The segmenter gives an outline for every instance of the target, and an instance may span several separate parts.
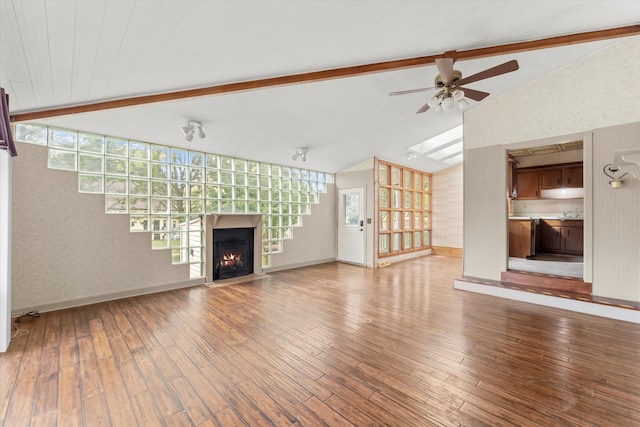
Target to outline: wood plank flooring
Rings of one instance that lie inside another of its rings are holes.
[[[640,325],[521,303],[453,289],[453,279],[461,276],[461,258],[434,255],[407,261],[374,271],[346,264],[332,263],[273,273],[261,280],[215,288],[201,286],[42,314],[40,318],[23,318],[7,353],[0,355],[0,426],[32,426],[377,426],[640,426]]]

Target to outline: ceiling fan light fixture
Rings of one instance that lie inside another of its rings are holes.
[[[450,97],[452,96],[448,96],[444,98],[441,104],[442,108],[445,110],[449,110],[453,108],[455,104],[454,98]]]
[[[439,105],[440,101],[440,100],[437,95],[435,95],[428,101],[428,105],[430,108],[434,108]]]
[[[469,105],[469,103],[466,99],[462,98],[458,101],[458,103],[459,109],[463,109]]]
[[[443,110],[443,109],[442,105],[438,104],[435,109],[435,113],[437,114],[441,114]]]
[[[461,90],[457,89],[453,91],[453,97],[455,101],[460,101],[464,96],[464,92]]]

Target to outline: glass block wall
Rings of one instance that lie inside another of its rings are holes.
[[[326,185],[333,182],[333,174],[314,171],[125,139],[33,124],[16,124],[14,134],[16,141],[48,146],[48,168],[78,172],[78,192],[105,194],[105,213],[110,214],[126,214],[130,216],[130,232],[149,232],[152,249],[171,250],[173,264],[189,263],[191,278],[204,276],[204,214],[262,214],[262,266],[271,266],[271,254],[283,252],[283,240],[293,238],[293,228],[302,226],[302,216],[311,214],[311,204],[319,204],[319,193],[326,193]]]

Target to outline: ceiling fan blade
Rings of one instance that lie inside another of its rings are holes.
[[[440,74],[443,83],[452,83],[453,67],[453,62],[454,64],[453,58],[439,58],[434,60],[435,62]]]
[[[480,101],[490,95],[489,93],[472,89],[466,88],[458,88],[464,92],[464,97],[477,101]]]
[[[430,108],[427,102],[426,104],[421,107],[417,112],[416,110],[416,114],[422,113],[427,111]]]
[[[422,92],[435,89],[435,87],[429,87],[427,88],[423,88],[408,90],[392,92],[388,95],[392,96],[409,94],[414,93]]]
[[[512,60],[497,66],[485,70],[478,73],[462,79],[458,81],[456,86],[460,86],[499,75],[518,70],[519,68],[518,62],[516,60]]]

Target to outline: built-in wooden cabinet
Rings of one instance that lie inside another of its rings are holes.
[[[536,199],[540,198],[540,174],[539,170],[524,170],[522,171],[518,171],[516,175],[516,185],[517,189],[516,194],[516,199]]]
[[[517,199],[537,199],[541,198],[542,190],[565,188],[579,188],[583,187],[583,168],[582,164],[569,164],[567,165],[556,165],[548,167],[542,167],[519,169],[516,174],[516,189],[515,194]]]
[[[525,258],[531,255],[532,247],[532,236],[531,219],[521,220],[510,219],[509,222],[509,257]]]
[[[583,255],[584,250],[583,237],[583,221],[579,220],[544,220],[540,222],[540,230],[541,234],[540,243],[540,252],[555,253],[573,255]]]
[[[563,168],[563,186],[571,188],[579,188],[583,187],[583,165],[577,165]]]

